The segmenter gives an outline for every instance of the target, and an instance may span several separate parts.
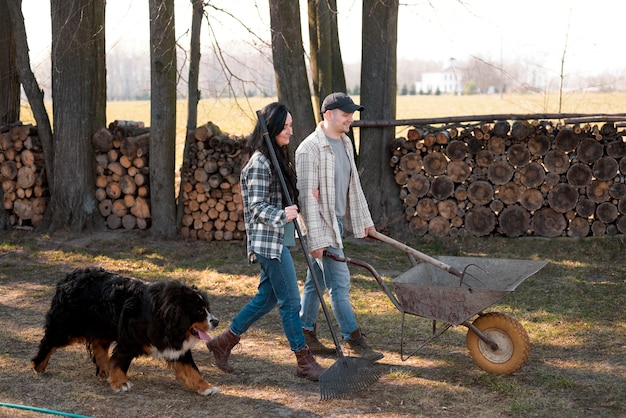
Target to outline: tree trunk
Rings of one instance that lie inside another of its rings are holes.
[[[31,69],[28,52],[28,45],[24,22],[24,18],[21,9],[21,1],[9,1],[7,3],[13,27],[15,37],[16,45],[22,45],[16,52],[17,69],[21,83],[32,109],[33,115],[37,124],[38,136],[44,152],[45,168],[49,187],[52,188],[54,180],[54,149],[52,141],[52,130],[48,113],[44,104],[44,95],[42,90],[39,86]]]
[[[330,22],[331,44],[332,70],[332,87],[331,92],[338,91],[347,92],[347,88],[345,75],[339,39],[338,30],[337,0],[328,0],[326,3],[330,9]]]
[[[18,121],[20,117],[20,82],[16,66],[16,41],[13,26],[7,23],[0,25],[0,59],[0,93],[0,126],[4,125],[8,125]],[[9,14],[7,0],[0,0],[0,16],[6,16]]]
[[[0,96],[0,126],[4,125],[8,125],[18,121],[20,113],[20,84],[18,74],[16,68],[16,41],[12,25],[8,24],[0,25],[0,57],[4,57],[0,62]],[[8,215],[2,204],[0,206],[0,230],[6,230]],[[0,15],[4,16],[8,16],[8,9],[7,0],[0,0]],[[4,202],[4,192],[0,187],[0,203]]]
[[[361,119],[372,120],[396,119],[396,61],[398,10],[399,4],[398,0],[363,0],[362,39],[363,44],[362,59],[360,104],[366,109],[360,113]],[[399,190],[389,163],[391,152],[388,145],[395,139],[395,131],[393,127],[360,129],[359,169],[363,188],[368,200],[372,217],[378,229],[388,229],[391,233],[402,232],[406,229],[401,217],[393,214],[401,213],[401,202],[398,198]]]
[[[313,99],[316,117],[319,120],[320,114],[319,110],[324,97],[333,91],[332,78],[331,26],[331,12],[327,1],[319,0],[308,0],[309,27],[309,33],[311,57],[311,70],[313,86]]]
[[[192,0],[193,6],[190,45],[190,58],[188,84],[188,107],[187,134],[191,133],[196,128],[197,122],[197,108],[200,97],[200,92],[198,88],[199,68],[201,56],[200,45],[201,26],[204,9],[204,4],[203,0]]]
[[[312,104],[305,63],[302,39],[299,7],[294,7],[292,0],[270,0],[270,20],[272,35],[272,53],[279,101],[286,103],[294,116],[293,127],[293,136],[289,146],[290,151],[293,156],[293,151],[306,136],[315,129],[316,123],[312,108]]]
[[[52,74],[52,84],[54,100],[53,114],[55,138],[54,145],[54,174],[50,205],[50,231],[65,227],[78,232],[84,229],[102,225],[102,219],[98,212],[95,196],[95,181],[92,136],[97,129],[105,125],[105,105],[106,101],[104,44],[104,0],[52,0],[51,6],[52,26],[52,65],[55,70]]]
[[[200,99],[200,92],[198,88],[199,70],[200,61],[201,57],[200,46],[201,24],[204,11],[204,4],[203,0],[193,0],[193,8],[190,47],[189,82],[188,83],[188,113],[186,139],[196,129],[197,123],[197,113],[198,103]],[[179,187],[176,220],[177,229],[181,226],[184,212],[184,205],[182,197],[183,190],[182,171],[181,167],[181,179]],[[182,167],[188,166],[190,157],[189,143],[185,139]]]
[[[323,99],[329,94],[335,91],[346,92],[346,82],[338,34],[337,9],[336,0],[308,0],[308,13],[312,80],[313,84],[313,104],[317,118],[321,117],[319,110]],[[354,137],[349,133],[350,138]]]
[[[175,237],[177,233],[174,179],[176,130],[176,48],[174,12],[174,0],[149,0],[150,20],[151,98],[150,157],[150,189],[152,216],[152,223],[151,232],[156,235],[171,238]]]

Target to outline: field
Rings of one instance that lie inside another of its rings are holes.
[[[559,96],[555,93],[547,95],[537,94],[482,95],[462,96],[451,96],[447,95],[433,96],[398,96],[397,105],[397,119],[404,119],[491,114],[504,114],[559,113]],[[255,98],[248,99],[205,99],[200,101],[198,108],[198,125],[210,121],[221,127],[224,132],[239,135],[251,132],[255,122],[255,111],[277,98]],[[579,113],[606,114],[623,113],[626,103],[626,92],[618,93],[579,93],[563,94],[561,113]],[[109,122],[118,119],[143,120],[149,127],[150,117],[149,102],[112,102],[108,104],[107,115]],[[178,104],[177,126],[179,137],[184,134],[187,116],[185,100],[180,100]],[[358,104],[358,96],[353,97]]]
[[[446,95],[434,96],[399,96],[397,102],[397,119],[408,119],[438,117],[501,114],[566,113],[601,114],[612,114],[623,113],[626,106],[626,92],[606,93],[577,93],[565,93],[560,100],[558,93],[542,94],[520,94],[453,96]],[[251,131],[256,121],[255,111],[277,98],[246,98],[207,99],[201,100],[198,106],[198,125],[210,121],[216,124],[226,133],[237,135],[245,135]],[[107,106],[107,124],[117,120],[128,120],[143,121],[146,126],[150,126],[150,104],[147,100],[133,102],[109,102]],[[181,166],[187,119],[187,104],[185,100],[179,100],[177,106],[177,153],[176,168]],[[30,109],[23,105],[21,118],[24,123],[34,123]],[[406,127],[398,127],[397,135],[402,136],[406,135]],[[354,133],[357,138],[359,133],[357,128]],[[559,101],[561,101],[561,111],[559,112]],[[358,95],[354,100],[358,103]]]

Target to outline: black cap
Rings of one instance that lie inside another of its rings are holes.
[[[358,110],[359,111],[363,111],[364,107],[361,106],[354,103],[352,99],[346,94],[341,92],[334,92],[327,96],[324,100],[321,107],[321,112],[323,113],[328,110],[336,109],[340,109],[347,113],[353,113]]]

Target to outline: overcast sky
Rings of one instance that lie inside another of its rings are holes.
[[[609,71],[617,71],[626,67],[626,55],[622,50],[626,3],[609,0],[526,0],[522,1],[490,0],[401,0],[398,34],[398,57],[409,59],[438,60],[444,65],[451,58],[463,60],[473,55],[495,63],[522,59],[550,74],[558,74],[564,52],[565,72],[583,76]],[[148,8],[146,0],[107,0],[107,48],[134,48],[146,51],[149,37]],[[49,55],[50,41],[49,0],[22,0],[32,60],[36,64]],[[361,60],[361,0],[337,0],[339,9],[339,33],[344,61],[350,64]],[[210,0],[211,4],[230,11],[258,34],[269,40],[269,16],[267,0]],[[237,23],[223,15],[211,14],[216,17],[211,19],[212,27],[222,43],[232,40],[242,45],[251,42],[247,32]],[[176,0],[177,35],[182,45],[190,44],[183,35],[189,30],[191,16],[191,3],[187,0]],[[209,43],[206,21],[202,30],[205,45]],[[308,37],[303,40],[308,46]]]

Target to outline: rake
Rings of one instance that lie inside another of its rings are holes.
[[[312,277],[319,300],[332,336],[338,357],[337,361],[320,376],[319,382],[321,399],[326,400],[343,397],[366,388],[378,380],[383,375],[368,359],[362,358],[345,356],[340,346],[337,335],[333,327],[314,266],[314,261],[310,255],[299,225],[295,218],[294,225],[299,237],[300,245]],[[263,136],[270,154],[271,160],[280,181],[288,206],[293,204],[290,196],[271,141],[265,121],[261,111],[257,111],[257,116],[263,132]]]

